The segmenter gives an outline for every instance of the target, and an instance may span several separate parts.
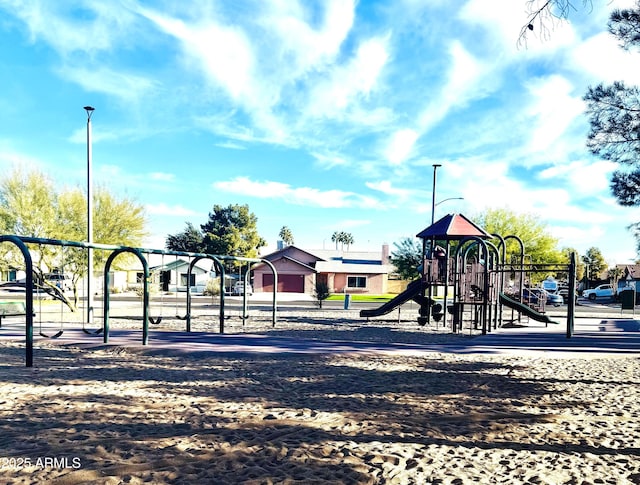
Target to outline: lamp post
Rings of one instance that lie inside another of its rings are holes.
[[[93,209],[92,170],[92,155],[91,132],[91,117],[95,108],[88,106],[84,106],[87,116],[87,243],[93,244],[93,217],[92,213]],[[92,288],[93,270],[93,250],[90,246],[88,249],[87,278],[87,323],[93,323],[93,292]]]
[[[450,197],[437,202],[434,206],[434,215],[435,213],[435,207],[436,207],[445,202],[452,200],[464,200],[464,198],[462,197]],[[432,221],[434,217],[432,214]],[[433,222],[432,223],[433,225]]]
[[[435,214],[435,210],[436,204],[435,200],[436,196],[436,189],[437,169],[442,166],[440,165],[442,164],[433,164],[433,179],[432,200],[432,205],[431,222],[432,226],[434,224]]]

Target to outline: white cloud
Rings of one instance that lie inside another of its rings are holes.
[[[640,71],[637,67],[640,60],[640,55],[635,51],[626,51],[621,48],[617,40],[610,34],[603,32],[591,37],[576,45],[568,59],[574,69],[579,72],[594,84],[599,82],[610,83],[614,81],[622,81],[636,85],[640,84]]]
[[[32,43],[42,39],[62,55],[67,56],[78,52],[92,54],[97,51],[107,51],[112,49],[115,42],[119,41],[128,31],[135,19],[130,10],[121,6],[114,6],[101,2],[84,2],[82,8],[84,15],[76,16],[69,15],[69,5],[64,2],[34,1],[28,2],[4,0],[4,6],[11,10],[12,14],[24,21],[30,32]]]
[[[374,38],[363,41],[356,50],[355,55],[346,64],[336,64],[325,79],[321,79],[314,85],[310,86],[311,91],[309,97],[311,102],[306,111],[308,115],[317,117],[342,118],[345,111],[351,107],[357,97],[365,97],[374,89],[383,68],[389,57],[387,50],[388,37],[384,38]]]
[[[158,88],[158,83],[146,77],[120,71],[104,67],[98,67],[86,68],[75,65],[67,65],[58,69],[60,75],[76,83],[88,92],[101,93],[114,96],[127,103],[137,103],[141,102],[142,98],[151,94]]]
[[[338,190],[323,190],[307,187],[292,187],[288,184],[272,181],[253,181],[246,177],[238,177],[229,181],[214,182],[213,187],[219,190],[253,197],[269,199],[281,199],[290,204],[328,208],[354,208],[358,207],[371,208],[382,208],[381,204],[374,198],[362,196],[355,193]]]
[[[182,43],[184,53],[203,70],[209,80],[213,81],[225,90],[232,99],[239,101],[246,97],[253,98],[254,94],[251,81],[253,75],[254,57],[251,43],[244,32],[240,28],[218,24],[210,19],[203,19],[197,24],[188,24],[182,20],[147,9],[141,9],[140,13],[156,24],[160,29],[176,38]]]
[[[331,61],[339,52],[341,46],[353,25],[355,14],[355,5],[353,1],[330,0],[322,3],[325,8],[319,18],[313,19],[312,7],[308,11],[303,7],[304,3],[288,2],[274,2],[269,5],[270,11],[260,20],[265,31],[274,33],[275,48],[281,51],[281,55],[289,60],[290,68],[294,77]]]
[[[461,42],[455,40],[450,43],[448,51],[450,58],[449,68],[445,80],[441,86],[439,92],[428,98],[432,100],[421,113],[418,119],[418,126],[421,133],[425,132],[445,118],[453,108],[458,108],[463,106],[471,100],[484,96],[492,87],[494,83],[487,78],[487,74],[492,70],[491,66],[482,62],[465,49]]]
[[[400,198],[402,200],[407,199],[414,191],[402,188],[394,187],[389,180],[383,180],[376,182],[366,182],[365,185],[371,189],[384,193],[384,194]]]
[[[558,140],[562,139],[576,118],[580,117],[584,111],[585,105],[580,96],[571,96],[575,87],[565,78],[558,75],[553,75],[548,77],[536,79],[529,83],[528,91],[531,96],[531,104],[528,110],[528,114],[536,122],[531,128],[531,134],[528,151],[534,152],[547,152]]]
[[[411,156],[415,143],[420,135],[415,130],[411,129],[401,129],[393,133],[384,151],[385,158],[393,165],[399,165]]]
[[[328,169],[332,168],[336,166],[344,165],[347,163],[345,159],[340,153],[329,152],[323,153],[315,152],[311,152],[312,156],[316,159],[317,163],[324,168]]]

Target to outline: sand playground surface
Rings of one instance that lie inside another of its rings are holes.
[[[165,484],[383,484],[467,483],[542,484],[640,484],[640,348],[556,349],[497,344],[499,336],[451,335],[446,331],[404,322],[367,322],[342,316],[339,320],[314,321],[302,315],[282,318],[274,330],[268,322],[229,323],[226,338],[177,351],[161,344],[154,328],[148,348],[122,343],[117,334],[133,328],[138,339],[140,322],[114,322],[111,344],[87,344],[71,331],[56,340],[36,339],[33,368],[24,367],[24,342],[7,339],[0,340],[0,482],[23,484]],[[509,329],[503,339],[525,335],[528,329]],[[207,334],[211,327],[193,328]]]

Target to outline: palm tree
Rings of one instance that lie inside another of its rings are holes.
[[[343,233],[336,231],[335,231],[332,236],[331,239],[332,242],[335,242],[336,246],[336,251],[338,248],[338,242],[341,242]]]
[[[332,242],[335,242],[337,251],[339,242],[341,245],[341,249],[344,249],[344,245],[347,244],[347,251],[351,244],[354,244],[354,239],[352,233],[347,233],[343,231],[337,231],[333,233],[331,238]]]
[[[350,233],[343,233],[343,243],[347,245],[347,252],[349,249],[350,245],[354,244],[354,238],[352,234]]]
[[[283,242],[286,246],[290,246],[294,244],[294,239],[291,231],[287,226],[283,226],[280,231],[279,233],[279,237]]]

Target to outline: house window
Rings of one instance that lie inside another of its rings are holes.
[[[347,287],[350,288],[366,288],[367,286],[367,278],[364,276],[348,276],[347,279]]]
[[[181,273],[180,276],[181,286],[187,286],[187,278],[188,274],[186,273]],[[192,273],[191,275],[189,287],[197,285],[196,284],[196,275]]]
[[[137,272],[136,275],[136,283],[141,284],[143,284],[144,280],[144,272]]]

